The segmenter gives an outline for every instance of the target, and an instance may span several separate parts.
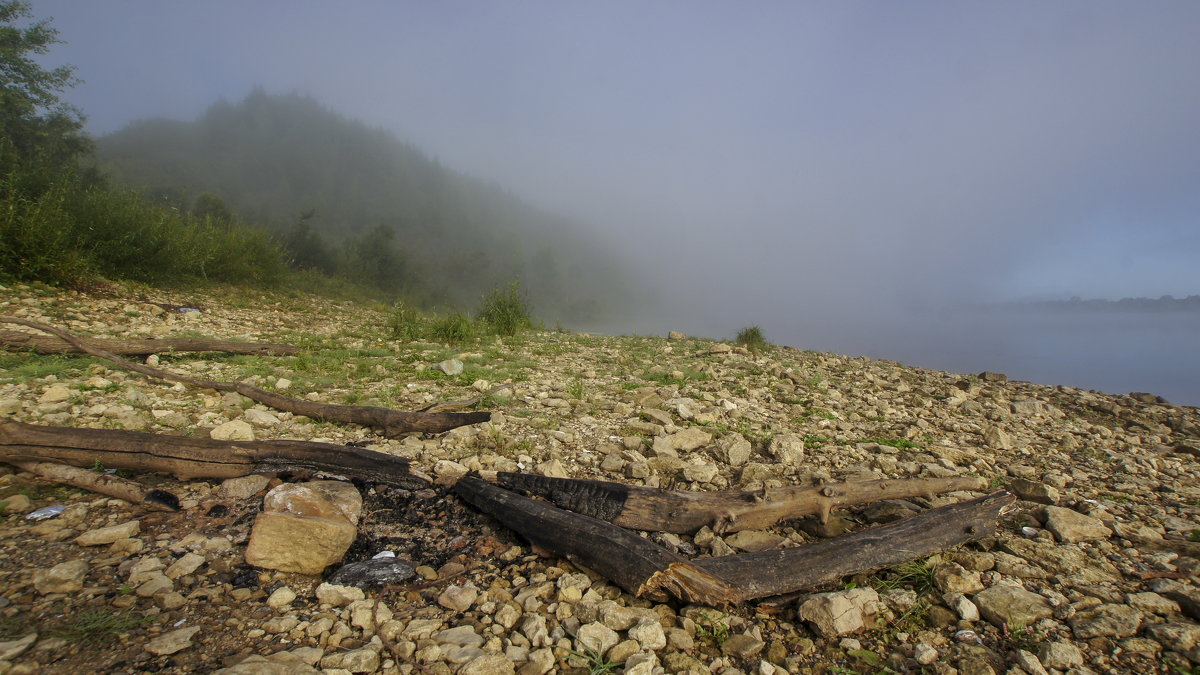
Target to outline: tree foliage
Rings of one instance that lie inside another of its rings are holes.
[[[0,172],[7,174],[19,166],[28,189],[35,191],[45,189],[58,173],[74,164],[78,157],[89,149],[91,143],[82,131],[83,115],[75,108],[58,98],[63,91],[77,83],[73,67],[65,65],[48,70],[40,65],[35,56],[46,54],[53,45],[59,44],[58,33],[47,20],[28,22],[32,17],[30,4],[24,0],[0,0]]]

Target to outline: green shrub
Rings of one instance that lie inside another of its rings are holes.
[[[435,318],[430,324],[430,336],[437,341],[452,344],[460,343],[474,336],[474,327],[469,318],[459,312],[454,312],[449,314]]]
[[[394,306],[387,320],[387,326],[393,339],[412,341],[420,339],[425,327],[425,323],[419,312],[414,308],[400,300]]]
[[[520,289],[519,281],[513,281],[506,289],[494,288],[482,298],[481,303],[476,312],[477,319],[487,325],[491,332],[504,336],[511,336],[532,326],[532,320],[528,301]]]
[[[757,352],[767,347],[769,343],[765,339],[760,327],[756,325],[741,329],[736,335],[735,342],[753,352]]]

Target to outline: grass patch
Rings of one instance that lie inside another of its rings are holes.
[[[518,281],[514,281],[505,288],[494,288],[483,297],[476,311],[476,318],[487,326],[491,332],[503,336],[513,336],[522,331],[531,328],[533,324],[528,299],[522,292]]]
[[[98,644],[112,639],[119,635],[152,623],[154,618],[110,609],[88,609],[68,619],[59,627],[51,632],[52,635],[74,642],[86,644]]]
[[[752,352],[758,352],[763,350],[769,346],[760,327],[755,325],[740,329],[735,338],[735,342]]]
[[[458,344],[464,342],[474,336],[475,330],[470,319],[460,312],[455,311],[445,315],[434,318],[430,324],[429,329],[429,336],[439,342],[450,344]]]

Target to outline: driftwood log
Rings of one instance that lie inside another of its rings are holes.
[[[299,346],[274,343],[256,343],[224,340],[192,338],[132,339],[127,340],[98,338],[89,338],[81,341],[110,353],[129,356],[144,356],[152,354],[170,352],[219,352],[250,355],[291,355],[300,352]],[[58,337],[39,335],[18,331],[0,330],[0,346],[10,351],[31,351],[38,354],[83,353],[85,351]]]
[[[179,500],[174,494],[160,489],[148,489],[135,481],[107,473],[94,471],[56,462],[23,461],[12,459],[7,461],[20,469],[33,473],[46,480],[74,486],[94,492],[114,497],[155,510],[174,511],[179,509]]]
[[[349,423],[381,429],[386,437],[395,437],[414,432],[439,433],[458,427],[490,420],[490,412],[453,413],[449,412],[405,412],[374,406],[359,406],[319,403],[285,396],[239,382],[222,382],[189,377],[127,360],[113,353],[95,346],[55,327],[14,317],[0,317],[0,322],[21,325],[55,335],[85,353],[108,360],[125,369],[152,377],[220,391],[235,392],[275,409],[326,421]]]
[[[411,472],[408,460],[384,453],[335,444],[293,440],[225,441],[118,430],[103,430],[35,425],[12,421],[0,421],[0,461],[12,464],[27,462],[54,462],[79,467],[93,467],[98,462],[105,467],[167,473],[184,480],[196,478],[231,478],[250,474],[300,470],[316,471],[357,478],[370,482],[417,488],[426,486],[426,481]]]
[[[953,491],[978,491],[986,488],[988,482],[978,477],[967,477],[869,481],[813,486],[793,486],[744,492],[677,492],[605,481],[556,478],[530,474],[500,472],[495,475],[496,482],[506,488],[530,493],[549,500],[561,508],[610,522],[619,527],[677,533],[692,533],[707,525],[717,534],[767,528],[784,519],[815,515],[824,523],[834,508],[891,499],[921,496],[926,497]]]
[[[688,560],[608,521],[572,512],[509,491],[472,475],[458,480],[453,491],[476,508],[488,513],[541,548],[595,570],[634,595],[660,601],[671,595],[686,602],[714,605],[736,604],[755,599],[790,593],[835,581],[846,575],[867,572],[914,559],[993,534],[1001,510],[1016,499],[1006,491],[936,509],[894,524],[866,530],[803,547],[729,556]]]

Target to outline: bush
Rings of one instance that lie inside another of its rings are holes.
[[[513,281],[506,289],[495,288],[483,297],[480,305],[476,312],[477,319],[486,324],[493,333],[504,336],[512,336],[532,326],[532,320],[528,301],[520,289],[518,281]]]
[[[474,327],[469,318],[459,312],[455,312],[435,318],[430,325],[430,336],[437,341],[451,344],[455,344],[465,341],[474,335]]]
[[[765,339],[760,327],[756,325],[741,329],[738,333],[735,339],[736,343],[745,347],[752,352],[757,352],[767,347],[769,343]]]
[[[395,304],[387,320],[387,325],[393,339],[412,341],[420,339],[425,327],[424,322],[419,312],[414,308],[401,301]]]

